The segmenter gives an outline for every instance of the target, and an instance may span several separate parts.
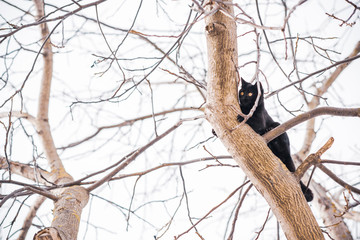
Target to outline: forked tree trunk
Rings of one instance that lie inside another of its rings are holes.
[[[220,6],[227,11],[227,15],[222,13],[223,10],[209,15],[205,18],[207,43],[208,59],[207,94],[206,116],[220,139],[228,151],[266,200],[280,224],[288,240],[299,239],[307,240],[312,239],[325,239],[302,193],[298,183],[294,177],[268,147],[262,137],[258,135],[246,124],[236,128],[239,124],[236,119],[236,114],[232,108],[239,108],[237,101],[237,80],[235,67],[237,64],[237,44],[236,25],[232,17],[233,13],[232,1],[222,1],[227,5],[223,4]],[[215,3],[209,0],[206,11],[211,12],[216,7]],[[240,46],[242,50],[247,46]]]

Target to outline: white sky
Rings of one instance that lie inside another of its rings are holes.
[[[100,77],[98,73],[108,68],[109,62],[93,64],[101,58],[93,55],[109,56],[109,50],[99,32],[98,24],[76,17],[69,17],[57,30],[52,39],[55,51],[50,120],[56,144],[59,148],[88,135],[100,126],[118,123],[125,120],[151,113],[151,91],[146,81],[128,97],[117,103],[79,104],[72,108],[72,114],[69,107],[75,100],[88,101],[110,96],[123,79],[121,72],[115,62],[109,71]],[[136,197],[132,204],[132,209],[140,208],[135,215],[130,216],[130,226],[126,227],[127,210],[117,208],[94,196],[83,212],[79,239],[115,239],[150,239],[161,233],[178,206],[181,198],[182,186],[178,168],[172,167],[142,177],[137,184]],[[68,170],[75,179],[105,167],[118,160],[135,148],[144,144],[154,137],[154,123],[150,120],[135,124],[132,128],[114,129],[102,132],[94,141],[60,153]],[[352,12],[344,0],[328,1],[308,1],[297,9],[290,19],[292,36],[334,37],[341,39],[314,40],[316,44],[333,49],[341,54],[330,53],[333,59],[342,60],[349,54],[360,39],[360,25],[358,21],[353,27],[339,26],[339,22],[330,18],[324,12],[345,18]],[[227,154],[219,140],[212,140],[200,145],[195,145],[211,136],[211,127],[206,121],[198,120],[183,125],[179,131],[162,140],[143,154],[122,173],[137,172],[167,162],[183,161],[209,156],[202,145],[215,155]],[[200,171],[208,163],[200,163],[183,167],[192,217],[195,221],[224,199],[243,182],[244,176],[239,168],[215,167]],[[176,36],[182,31],[190,10],[191,1],[149,1],[144,1],[133,29],[145,34],[167,36]],[[326,154],[326,158],[340,160],[359,161],[360,145],[358,140],[360,135],[359,119],[327,118],[322,122],[318,120],[317,125],[322,127],[313,146],[315,151],[332,135],[335,139],[334,145]],[[149,78],[153,88],[155,112],[182,106],[199,107],[203,102],[193,87],[179,84],[164,85],[176,78],[161,69],[180,72],[166,59]],[[207,60],[203,20],[196,23],[180,48],[179,63],[200,81],[204,81]],[[359,77],[360,61],[356,60],[345,70],[326,96],[329,106],[344,107],[358,107],[360,103],[359,90]],[[236,231],[236,239],[254,239],[266,216],[269,207],[256,191],[252,190],[240,213]],[[129,29],[141,1],[118,1],[112,0],[100,5],[98,9],[100,20],[122,29]],[[229,215],[237,200],[238,193],[198,227],[205,240],[223,239]],[[125,208],[129,207],[136,178],[128,178],[102,187],[94,193]],[[21,51],[15,60],[9,76],[12,84],[3,89],[0,94],[0,104],[21,84],[30,68],[35,56],[32,52]],[[117,54],[118,58],[161,57],[159,53],[133,35],[129,35]],[[331,62],[313,54],[312,46],[300,41],[297,53],[300,71],[309,73],[331,64]],[[269,56],[263,35],[260,46],[262,50],[261,67],[269,82],[271,92],[288,83]],[[36,116],[38,88],[41,76],[41,60],[39,60],[23,91],[24,110]],[[11,159],[26,162],[31,161],[34,149],[28,139],[20,130],[14,134]],[[30,49],[38,50],[39,30],[35,27],[20,31],[10,43],[0,43],[1,56],[10,48],[17,48],[16,40],[29,45]],[[170,239],[190,228],[184,199],[170,228],[162,239]],[[280,26],[283,22],[283,9],[279,0],[269,7],[264,0],[260,6],[266,13],[263,19],[268,26]],[[255,53],[245,54],[255,50],[254,34],[248,34],[238,40],[239,65],[256,59]],[[288,109],[306,111],[297,92],[291,88],[282,92],[279,96]],[[157,118],[157,132],[162,133],[181,118],[199,116],[199,111],[168,115],[165,119]],[[275,96],[267,100],[266,105],[271,115],[282,123],[291,118],[290,114],[280,107]],[[288,132],[293,153],[301,148],[305,127],[304,123]],[[140,69],[153,66],[157,59],[137,59],[129,61],[120,61],[122,69]],[[7,21],[22,24],[17,17],[20,12],[0,1],[1,22]],[[123,32],[103,27],[108,42],[114,50],[125,36]],[[288,71],[292,66],[292,59],[284,60],[284,42],[280,41],[273,47],[279,60]],[[259,239],[275,239],[276,225],[275,217],[271,215],[271,219]],[[152,36],[148,37],[166,51],[178,38]],[[358,169],[332,167],[339,174],[345,174],[347,180],[358,179]],[[47,226],[52,222],[47,210],[53,207],[48,200],[40,210],[41,221]],[[258,21],[252,1],[235,1]],[[339,190],[327,176],[317,172],[314,179],[327,184],[334,192]],[[126,71],[126,77],[138,82],[147,71]],[[255,66],[250,64],[240,70],[243,77],[250,80]],[[305,81],[304,86],[309,86],[329,76],[328,72]],[[22,8],[34,10],[29,1],[11,1]],[[271,40],[282,39],[282,34],[277,31],[266,31]],[[90,18],[96,18],[94,7],[80,12]],[[0,143],[2,152],[6,131],[0,128]],[[238,35],[251,30],[248,26],[238,25]],[[350,228],[359,239],[359,225],[349,224]],[[11,61],[2,59],[0,66],[1,74]],[[19,110],[21,102],[19,97],[14,99],[13,110]],[[192,231],[180,239],[199,239]],[[12,187],[3,184],[1,194],[8,193]],[[35,134],[29,123],[23,122],[29,134]],[[21,219],[15,223],[13,231],[21,226]],[[44,159],[37,159],[39,165],[46,167]],[[3,239],[8,232],[5,227],[0,233]],[[298,1],[286,1],[291,7]],[[59,4],[59,1],[45,1],[50,4]],[[8,103],[0,112],[11,108]],[[50,22],[50,30],[58,22]],[[223,160],[228,164],[234,164],[233,160]],[[32,17],[26,17],[25,21],[33,22]],[[177,51],[173,51],[171,57],[175,59]],[[33,228],[29,240],[37,229]],[[26,206],[20,215],[26,214]],[[0,212],[0,220],[4,215],[4,211]],[[9,201],[4,209],[11,205]],[[123,89],[130,87],[130,82]],[[33,196],[27,204],[34,200]]]

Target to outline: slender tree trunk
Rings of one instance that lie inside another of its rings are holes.
[[[324,239],[323,235],[302,193],[298,183],[293,176],[286,168],[279,159],[275,157],[261,136],[257,135],[249,126],[245,124],[239,127],[236,118],[236,114],[232,107],[239,108],[237,101],[237,80],[235,68],[237,64],[237,44],[236,25],[232,17],[233,13],[232,1],[222,1],[226,4],[220,4],[223,10],[209,15],[205,18],[208,56],[207,97],[207,103],[205,111],[207,118],[222,142],[234,159],[253,183],[257,190],[261,193],[268,203],[280,224],[286,236],[289,240],[296,239]],[[207,11],[210,12],[215,9],[218,3],[209,1],[207,5]],[[226,15],[221,12],[227,11]]]
[[[44,149],[45,155],[51,170],[50,176],[47,180],[55,184],[61,185],[73,181],[72,176],[67,173],[57,152],[51,132],[48,115],[53,68],[53,57],[52,48],[50,40],[50,32],[46,22],[40,25],[43,44],[42,52],[43,60],[43,74],[40,89],[38,112],[35,122],[36,127]],[[71,187],[61,188],[57,189],[52,192],[55,196],[53,213],[54,217],[50,228],[46,228],[38,232],[34,237],[35,240],[42,239],[50,239],[73,240],[77,238],[82,210],[87,205],[89,192],[84,188],[80,186],[73,186]],[[33,0],[38,14],[38,19],[45,17],[44,2],[40,0]]]

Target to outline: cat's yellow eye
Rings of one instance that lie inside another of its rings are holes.
[[[243,96],[244,94],[244,92],[240,92],[240,95]]]
[[[251,97],[253,94],[252,92],[249,92],[248,95],[249,96]]]

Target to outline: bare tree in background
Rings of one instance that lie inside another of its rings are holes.
[[[1,239],[275,239],[359,239],[359,165],[360,145],[356,139],[359,135],[360,100],[358,96],[359,52],[359,1],[330,1],[326,3],[301,1],[141,1],[19,1],[0,1],[1,17],[0,27],[1,75],[0,83],[1,153],[1,200],[0,205]],[[271,115],[284,123],[261,137],[244,124],[238,124],[236,117],[240,110],[237,99],[239,75],[249,81],[261,81],[265,89],[266,106]],[[265,144],[287,130],[298,169],[292,175],[269,150]],[[316,197],[311,204],[306,203],[296,182],[302,178],[312,189]],[[220,140],[211,134],[213,127]]]

